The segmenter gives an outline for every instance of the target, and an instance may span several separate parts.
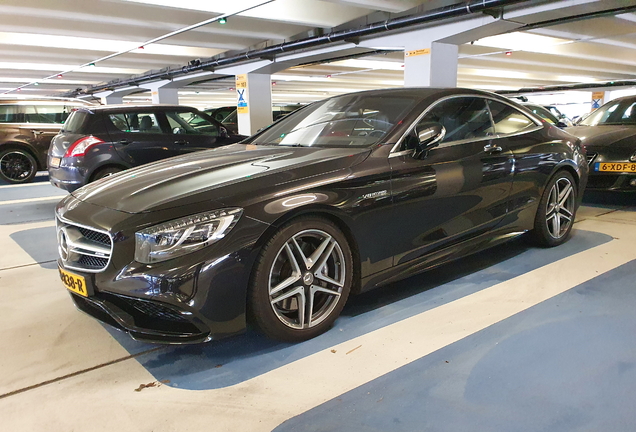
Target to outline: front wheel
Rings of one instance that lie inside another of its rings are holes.
[[[576,213],[577,193],[576,184],[571,174],[567,171],[562,170],[557,172],[549,181],[541,198],[535,219],[534,228],[531,234],[533,241],[541,246],[550,247],[559,245],[566,241],[572,229]]]
[[[302,217],[285,225],[265,244],[257,261],[251,283],[248,302],[251,315],[257,327],[270,338],[291,342],[298,342],[312,338],[322,333],[331,327],[342,310],[349,294],[353,275],[353,261],[351,251],[346,238],[338,228],[328,220],[312,217]]]
[[[13,184],[18,184],[31,182],[34,178],[37,172],[37,163],[34,157],[27,151],[20,149],[7,149],[0,152],[0,179],[1,179]]]

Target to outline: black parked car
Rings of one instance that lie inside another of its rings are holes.
[[[63,189],[72,191],[86,184],[132,167],[191,152],[226,145],[242,140],[245,136],[231,134],[220,123],[194,108],[167,105],[135,106],[105,106],[88,109],[79,109],[73,112],[59,134],[51,142],[49,153],[49,177],[52,184]]]
[[[636,191],[636,95],[612,100],[586,116],[576,126],[565,129],[566,131],[580,138],[587,151],[587,155],[590,166],[590,174],[587,188],[594,190],[629,191]]]
[[[176,343],[205,341],[244,331],[247,316],[269,337],[297,342],[321,334],[333,324],[350,295],[392,282],[503,242],[528,231],[540,245],[556,246],[568,238],[586,181],[588,165],[578,139],[547,124],[517,104],[491,93],[462,89],[409,88],[348,94],[317,102],[290,115],[241,143],[175,158],[124,172],[82,188],[63,200],[56,208],[61,277],[79,309],[140,339]]]
[[[47,166],[47,153],[51,140],[61,129],[63,124],[73,109],[93,105],[78,99],[41,97],[28,99],[27,98],[5,97],[0,98],[0,179],[13,184],[27,183],[32,181],[39,170],[45,170]]]

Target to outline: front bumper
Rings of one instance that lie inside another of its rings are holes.
[[[601,190],[627,192],[636,192],[636,184],[631,184],[632,180],[636,182],[636,173],[596,173],[591,171],[588,179],[587,190]]]
[[[104,267],[83,271],[75,261],[69,267],[60,259],[57,264],[67,272],[85,277],[89,298],[71,293],[72,298],[78,308],[99,320],[127,333],[137,340],[162,343],[195,343],[221,338],[243,332],[246,326],[246,308],[249,279],[258,250],[256,242],[269,226],[245,215],[223,240],[198,251],[160,263],[142,264],[133,260],[135,243],[134,231],[175,217],[175,209],[152,213],[129,214],[82,202],[71,195],[58,205],[57,216],[65,222],[58,224],[58,229],[87,220],[93,228],[109,232],[113,241],[112,254]]]

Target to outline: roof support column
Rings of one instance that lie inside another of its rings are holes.
[[[236,75],[237,107],[238,130],[239,134],[247,135],[251,135],[255,133],[260,129],[272,123],[272,107],[271,78],[270,74],[250,73],[244,74]]]
[[[405,51],[404,74],[404,82],[406,87],[424,86],[439,87],[457,87],[458,57],[458,45],[438,42],[430,42],[428,47],[406,47]]]
[[[151,91],[151,99],[153,104],[170,104],[177,105],[179,104],[178,89],[180,86],[170,80],[163,80],[161,81],[144,84],[139,85]]]
[[[135,92],[139,92],[139,88],[135,87],[129,88],[125,88],[114,90],[112,90],[96,93],[93,95],[101,99],[102,104],[108,105],[121,104],[123,103],[123,97]]]

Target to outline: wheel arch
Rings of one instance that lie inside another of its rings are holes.
[[[122,170],[126,170],[130,168],[120,163],[118,163],[109,162],[102,165],[99,165],[93,169],[87,177],[89,179],[89,183],[95,181],[95,174],[105,169],[112,168],[119,168]]]
[[[259,255],[263,246],[274,234],[280,227],[293,220],[303,216],[312,216],[325,219],[333,223],[343,234],[346,238],[350,247],[353,261],[353,276],[352,281],[351,294],[356,294],[360,292],[361,286],[360,282],[361,278],[361,272],[360,253],[358,244],[350,224],[345,221],[349,218],[344,212],[334,207],[326,205],[313,204],[299,207],[294,209],[279,216],[265,231],[259,238],[256,243],[256,247]],[[253,274],[255,262],[252,266],[252,272]]]

